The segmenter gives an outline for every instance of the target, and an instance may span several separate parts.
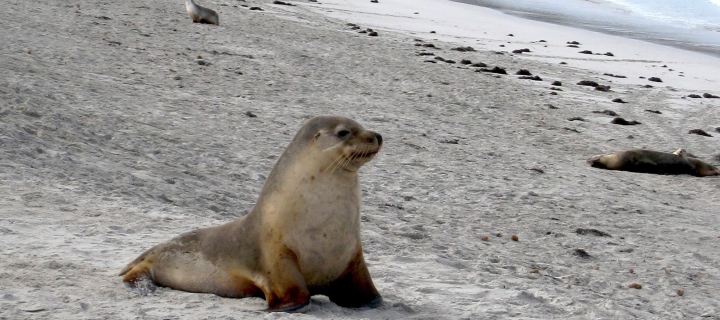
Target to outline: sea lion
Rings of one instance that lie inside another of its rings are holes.
[[[382,145],[382,135],[365,129],[355,121],[346,118],[322,116],[313,118],[306,122],[292,140],[270,173],[254,207],[247,215],[223,225],[192,231],[149,249],[119,272],[125,283],[132,287],[137,287],[158,285],[191,292],[211,293],[226,297],[265,297],[270,311],[294,311],[310,303],[310,295],[323,294],[342,307],[378,306],[383,301],[372,281],[363,256],[360,234],[360,193],[358,169],[378,153]]]
[[[185,0],[186,9],[189,15],[194,23],[202,23],[219,25],[219,18],[218,14],[214,10],[197,5],[193,0]]]
[[[649,150],[637,150],[622,151],[611,154],[594,156],[586,161],[594,167],[606,169],[658,174],[676,175],[681,174],[687,174],[701,177],[708,176],[720,175],[720,171],[716,167],[688,155],[684,149],[680,149],[673,153],[668,153]]]

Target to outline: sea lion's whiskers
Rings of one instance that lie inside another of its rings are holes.
[[[350,160],[348,159],[352,156],[350,155],[344,155],[342,160],[334,169],[335,172],[337,170],[343,168],[348,164]]]
[[[349,157],[343,154],[340,158],[343,159],[337,163],[333,168],[331,172],[332,175],[338,168],[344,167],[347,163],[347,158]]]
[[[361,157],[365,157],[369,155],[371,148],[370,146],[366,146],[363,148],[363,152],[361,153]]]
[[[351,153],[350,155],[345,157],[345,160],[340,167],[343,168],[347,166],[350,163],[357,158],[357,154],[355,153]]]
[[[344,157],[344,155],[342,154],[340,154],[327,166],[323,170],[323,172],[327,172],[328,169],[337,165]],[[334,168],[330,173],[334,172]]]

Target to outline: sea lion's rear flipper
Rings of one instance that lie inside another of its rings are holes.
[[[341,277],[334,281],[329,287],[325,293],[331,301],[341,306],[354,308],[365,307],[379,307],[382,303],[382,298],[375,287],[373,283],[363,257],[362,249],[358,248],[357,254]]]
[[[154,293],[157,289],[156,285],[148,274],[144,273],[136,274],[133,278],[128,281],[124,281],[125,286],[139,293],[140,295],[145,296],[149,294]]]
[[[303,277],[300,271],[297,256],[290,250],[285,248],[284,252],[280,253],[278,259],[266,265],[269,281],[268,287],[263,290],[264,294],[269,306],[268,311],[275,312],[288,312],[297,311],[310,304],[310,294]]]
[[[151,263],[149,263],[149,256],[153,254],[153,250],[151,249],[141,255],[122,269],[118,275],[123,276],[123,281],[126,287],[136,290],[140,294],[144,296],[157,290],[157,288],[152,278]]]

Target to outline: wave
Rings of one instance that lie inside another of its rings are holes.
[[[633,15],[682,28],[694,28],[712,31],[716,31],[720,26],[717,19],[717,14],[720,13],[720,0],[687,0],[683,2],[678,2],[669,0],[659,1],[637,0],[600,0],[609,8],[626,15]]]

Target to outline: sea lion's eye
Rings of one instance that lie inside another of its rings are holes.
[[[338,132],[337,135],[339,138],[344,139],[350,134],[350,131],[346,130],[342,130]]]

